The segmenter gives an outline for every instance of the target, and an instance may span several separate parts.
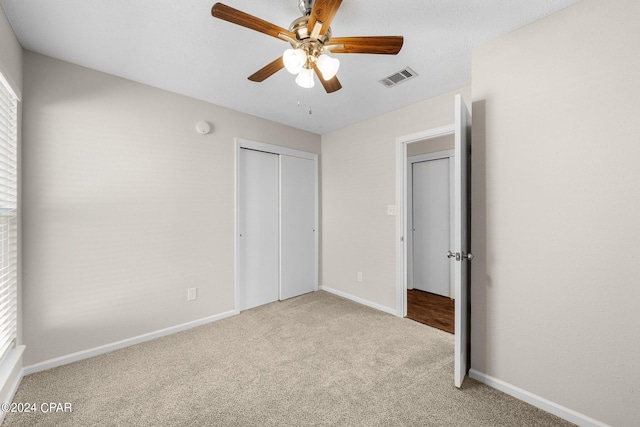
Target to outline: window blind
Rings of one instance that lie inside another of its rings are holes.
[[[17,310],[17,220],[18,216],[17,205],[17,98],[0,73],[0,361],[15,344],[16,336]]]

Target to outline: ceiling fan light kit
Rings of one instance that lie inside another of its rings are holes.
[[[309,68],[302,68],[295,80],[295,81],[300,87],[307,88],[312,88],[315,84],[313,76],[313,70]]]
[[[343,88],[336,76],[340,64],[339,60],[326,54],[328,52],[335,54],[351,54],[355,53],[396,55],[403,46],[403,36],[346,37],[332,39],[330,24],[343,0],[298,0],[298,6],[303,15],[292,23],[288,30],[275,25],[261,19],[217,2],[212,8],[212,16],[271,36],[289,42],[292,49],[286,49],[282,56],[273,61],[249,77],[250,81],[261,82],[283,68],[293,74],[297,74],[295,81],[300,87],[309,88],[314,87],[314,72],[317,76],[328,94]]]
[[[308,83],[308,79],[313,80],[313,71],[311,63],[315,62],[322,75],[323,80],[331,80],[336,74],[339,68],[340,63],[338,59],[332,58],[325,54],[320,54],[317,58],[310,55],[302,49],[298,48],[296,49],[286,49],[283,55],[283,60],[285,68],[290,73],[298,76],[296,83],[302,87],[307,88],[313,87],[313,84]],[[305,74],[302,76],[299,74]]]
[[[325,54],[321,54],[316,61],[317,65],[321,72],[322,76],[325,80],[330,80],[336,75],[339,68],[340,64],[339,60],[331,57]]]
[[[301,49],[286,49],[283,55],[283,59],[286,70],[292,74],[298,74],[306,63],[307,59],[306,53]]]

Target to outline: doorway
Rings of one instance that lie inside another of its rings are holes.
[[[454,150],[436,151],[442,147],[453,148],[454,140],[452,134],[415,144],[412,148],[412,153],[425,153],[413,155],[407,158],[407,219],[408,223],[407,246],[408,251],[407,290],[407,317],[419,322],[454,334],[454,321],[455,317],[454,302],[453,265],[445,255],[449,249],[453,247],[453,220]]]
[[[469,368],[470,309],[469,290],[469,262],[474,257],[470,252],[469,225],[469,195],[468,191],[470,144],[470,136],[471,116],[460,94],[454,97],[454,122],[448,125],[422,131],[396,138],[396,206],[399,213],[396,220],[396,311],[399,316],[407,317],[408,253],[408,245],[409,235],[407,215],[407,162],[409,147],[422,141],[448,135],[453,135],[455,156],[454,167],[454,244],[445,255],[453,264],[453,279],[455,292],[454,373],[454,385],[460,388]]]
[[[235,239],[236,252],[235,273],[235,305],[237,312],[276,301],[286,299],[317,290],[318,264],[318,219],[317,154],[241,139],[236,139],[236,216]]]

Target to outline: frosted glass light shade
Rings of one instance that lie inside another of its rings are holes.
[[[298,74],[306,62],[306,53],[301,49],[286,49],[283,55],[283,61],[286,69],[292,74]]]
[[[295,81],[298,85],[304,88],[312,88],[314,85],[313,70],[309,68],[302,68],[297,77]]]
[[[329,56],[325,54],[321,54],[317,60],[317,66],[321,73],[324,80],[329,80],[333,78],[336,74],[339,68],[340,63],[338,59]]]

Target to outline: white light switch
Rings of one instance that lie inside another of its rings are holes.
[[[396,206],[397,205],[388,205],[387,208],[387,215],[394,216],[395,216],[397,211]]]
[[[197,297],[197,288],[189,288],[187,294],[187,300],[190,301],[195,300]]]

